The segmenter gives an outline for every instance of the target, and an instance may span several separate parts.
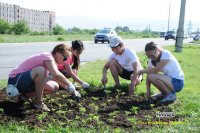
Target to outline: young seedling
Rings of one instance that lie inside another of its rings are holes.
[[[57,113],[55,114],[61,115],[65,115],[67,111],[59,110],[55,112]]]
[[[133,107],[129,110],[133,113],[136,114],[138,113],[138,107],[132,106]]]
[[[127,120],[133,124],[136,124],[137,123],[137,119],[134,117],[129,117]]]
[[[145,115],[144,118],[148,121],[150,121],[152,117],[151,115]]]
[[[92,97],[93,100],[96,101],[98,100],[98,97]]]
[[[41,123],[43,119],[46,118],[47,114],[47,112],[43,112],[42,114],[37,115],[36,119],[37,118]]]
[[[118,112],[119,114],[119,111],[115,111],[110,113],[109,114],[110,117],[114,117]]]
[[[96,111],[98,111],[99,108],[98,107],[95,103],[92,103],[88,105],[91,107]]]
[[[86,108],[84,107],[80,107],[79,110],[81,114],[84,114],[86,112]]]

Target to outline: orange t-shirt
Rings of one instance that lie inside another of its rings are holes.
[[[67,64],[72,65],[73,64],[73,60],[72,56],[69,56],[68,59],[61,64],[57,64],[58,70],[64,70],[64,65]]]

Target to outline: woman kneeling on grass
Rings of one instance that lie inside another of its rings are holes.
[[[54,79],[55,79],[65,84],[65,89],[76,96],[80,97],[80,96],[79,92],[75,90],[75,86],[59,71],[56,64],[58,63],[62,63],[69,57],[70,53],[69,49],[68,51],[68,46],[64,44],[59,44],[54,48],[52,52],[46,52],[39,54],[34,55],[28,58],[18,66],[12,70],[9,76],[8,82],[7,91],[8,96],[13,97],[19,95],[18,98],[18,102],[22,102],[27,99],[35,97],[35,101],[33,105],[36,108],[41,109],[45,111],[50,111],[47,106],[43,103],[43,94],[51,93],[47,89],[49,88],[55,88],[53,89],[58,91],[59,87],[58,83],[52,80],[47,80],[48,75],[50,72]],[[44,88],[48,88],[44,90]],[[17,87],[12,87],[15,86]]]
[[[154,99],[161,100],[161,102],[174,102],[176,99],[176,92],[178,92],[182,90],[184,86],[184,74],[178,62],[174,56],[168,51],[160,48],[153,42],[149,42],[151,43],[146,44],[145,49],[146,54],[148,57],[149,58],[148,67],[147,69],[139,71],[138,74],[139,75],[145,73],[147,73],[146,83],[147,91],[147,97],[150,97],[150,87],[152,83],[156,88],[158,88],[161,93],[153,96]],[[158,73],[160,72],[164,73],[162,74]]]
[[[91,86],[87,83],[83,81],[77,76],[78,70],[80,63],[80,56],[82,53],[84,49],[84,46],[82,42],[83,41],[78,40],[72,41],[72,45],[70,49],[69,50],[71,51],[72,55],[68,57],[68,59],[62,63],[58,65],[59,72],[60,70],[62,74],[66,76],[64,77],[71,78],[76,82],[80,84],[84,89],[89,87]]]

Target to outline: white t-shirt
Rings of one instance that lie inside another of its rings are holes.
[[[134,69],[132,65],[133,63],[137,62],[138,64],[138,70],[142,70],[143,69],[139,60],[135,52],[132,50],[128,48],[125,48],[124,53],[123,51],[122,55],[115,54],[114,51],[110,56],[108,60],[109,60],[109,61],[114,58],[122,67],[128,71],[134,71]]]
[[[181,79],[179,80],[184,80],[184,74],[177,60],[171,53],[172,52],[166,51],[168,50],[163,50],[162,53],[160,60],[164,59],[165,60],[169,60],[169,62],[164,66],[160,72],[162,72],[166,75],[172,78]],[[149,60],[148,65],[148,66],[153,67],[154,67],[152,63],[151,64],[151,60]]]

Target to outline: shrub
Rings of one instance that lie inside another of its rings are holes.
[[[65,40],[63,36],[62,38],[61,36],[56,39],[59,41],[64,41]]]

